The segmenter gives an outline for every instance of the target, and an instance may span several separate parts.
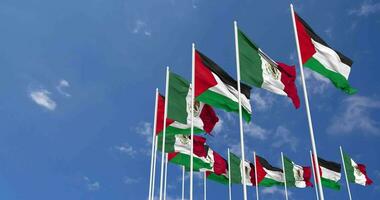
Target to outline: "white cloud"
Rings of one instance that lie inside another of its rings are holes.
[[[363,16],[368,16],[372,14],[374,14],[380,11],[380,3],[374,3],[371,1],[363,1],[359,8],[355,9],[348,10],[350,15]]]
[[[372,99],[368,97],[361,96],[355,95],[357,96],[351,96],[342,101],[342,112],[336,115],[332,118],[331,123],[327,130],[330,133],[339,134],[350,133],[355,130],[360,130],[366,133],[376,135],[380,135],[380,123],[376,120],[372,119],[371,114],[373,113],[370,111],[379,110],[380,108],[380,101],[378,100]]]
[[[131,157],[134,157],[136,155],[137,151],[131,146],[127,144],[125,144],[118,146],[114,146],[114,149],[119,151],[119,152],[127,155]]]
[[[135,184],[140,182],[142,180],[139,178],[125,177],[123,181],[125,184]]]
[[[141,122],[135,129],[136,132],[142,136],[145,137],[149,144],[153,143],[152,142],[152,136],[153,132],[151,131],[153,131],[152,124],[148,122]]]
[[[330,27],[324,30],[324,31],[326,35],[330,38],[332,38],[333,34],[332,36],[332,28]]]
[[[70,97],[72,96],[68,93],[64,91],[64,88],[66,88],[70,87],[70,85],[68,81],[63,79],[62,79],[56,87],[57,91],[62,95],[66,97]]]
[[[285,192],[284,188],[274,187],[266,187],[262,189],[261,192],[261,193],[265,195],[269,195],[280,194],[280,195],[285,196]],[[289,198],[292,194],[288,189],[288,196]]]
[[[306,84],[309,92],[310,91],[313,94],[323,94],[327,88],[331,86],[330,80],[322,76],[316,72],[312,71],[308,69],[304,69],[304,75],[306,80]],[[298,80],[301,82],[301,79]]]
[[[246,124],[248,123],[244,123],[243,127],[244,129],[244,133],[248,136],[258,139],[263,140],[267,139],[268,134],[269,136],[269,131],[263,128],[256,124],[252,123]]]
[[[217,134],[221,133],[221,132],[223,129],[223,122],[224,124],[223,118],[222,120],[219,116],[219,121],[218,122],[215,126],[213,130],[214,133]]]
[[[273,147],[278,148],[284,146],[288,146],[294,151],[296,151],[296,148],[298,144],[298,139],[294,136],[291,133],[287,128],[283,126],[278,126],[273,137],[274,142],[272,144]]]
[[[141,20],[142,19],[138,19],[137,21],[136,19],[134,26],[132,30],[132,33],[137,34],[141,33],[148,37],[152,35],[151,31],[148,28],[146,22]]]
[[[86,186],[89,191],[96,191],[100,189],[100,183],[98,181],[94,181],[90,180],[91,179],[86,176],[84,176],[83,179],[85,182]]]
[[[271,108],[274,102],[274,100],[273,96],[270,92],[257,90],[251,94],[251,98],[253,103],[253,110],[262,111],[269,110],[267,109]]]
[[[50,93],[50,92],[44,89],[38,89],[30,92],[30,96],[35,103],[47,109],[52,111],[55,110],[57,105],[56,102],[49,97]]]

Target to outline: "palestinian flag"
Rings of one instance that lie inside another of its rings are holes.
[[[306,167],[300,166],[296,164],[288,158],[284,156],[283,155],[284,163],[284,169],[287,187],[295,187],[300,188],[311,187],[312,183],[310,182],[311,174],[311,169],[310,167]]]
[[[256,161],[257,177],[259,185],[260,186],[269,187],[277,185],[283,185],[284,181],[283,176],[283,170],[279,168],[271,166],[268,161],[261,157],[256,155]]]
[[[296,86],[295,82],[296,78],[296,71],[294,66],[289,66],[282,63],[278,63],[274,61],[269,57],[256,45],[240,30],[238,30],[238,39],[240,66],[240,70],[241,80],[246,83],[257,87],[265,89],[276,94],[281,95],[288,96],[292,101],[295,107],[299,108],[300,104],[300,100],[298,95]]]
[[[254,169],[255,169],[253,164],[246,161],[242,161],[239,157],[234,154],[230,152],[230,167],[231,173],[230,171],[231,177],[231,183],[243,184],[243,175],[242,168],[243,170],[244,168],[246,177],[245,176],[246,184],[246,185],[251,186],[257,185],[255,183],[255,173]]]
[[[344,162],[346,170],[347,176],[348,181],[352,183],[356,183],[365,186],[372,184],[373,182],[367,175],[366,170],[366,166],[362,164],[357,164],[348,154],[344,153],[343,154]]]
[[[191,147],[191,141],[190,136],[177,134],[165,138],[165,150],[168,154],[168,158],[169,162],[184,166],[188,170],[190,169]],[[205,145],[206,139],[202,137],[194,135],[193,153],[194,153],[193,167],[194,171],[207,170],[212,170],[212,161],[210,157],[210,153],[209,149],[207,145]],[[162,140],[161,134],[158,138],[158,145],[159,149],[161,148]]]
[[[357,90],[351,87],[348,81],[349,76],[353,62],[352,60],[344,55],[338,51],[329,46],[321,37],[319,37],[305,21],[294,12],[298,41],[299,39],[299,43],[303,65],[318,73],[327,78],[338,88],[342,90],[348,94],[353,94],[357,92]]]
[[[239,112],[238,92],[238,88],[237,81],[233,79],[233,78],[214,62],[199,51],[195,51],[195,95],[197,100],[205,103],[217,108],[223,109],[229,112]],[[251,106],[249,101],[250,97],[250,87],[242,83],[241,84],[241,92],[242,114],[245,120],[248,122],[250,121],[252,112]]]
[[[191,91],[190,84],[185,80],[179,76],[175,74],[171,73],[169,76],[169,84],[168,115],[166,123],[166,134],[191,134],[191,112],[190,114],[191,106]],[[203,132],[210,133],[219,119],[212,107],[206,104],[198,102],[195,102],[194,123],[194,133],[201,133]],[[163,122],[165,106],[165,101],[164,97],[160,94],[158,101],[156,135],[163,131]],[[179,115],[175,114],[179,113]]]
[[[321,177],[322,185],[328,188],[336,190],[340,190],[340,186],[339,181],[341,178],[341,165],[338,163],[336,163],[331,161],[327,161],[321,158],[318,158],[318,161],[320,169],[320,173]]]
[[[214,181],[219,182],[217,183],[227,184],[229,183],[228,178],[228,164],[226,160],[219,154],[217,152],[213,151],[213,166],[211,171],[207,171],[206,174],[207,178]]]

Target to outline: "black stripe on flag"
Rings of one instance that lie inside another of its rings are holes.
[[[224,83],[229,85],[236,89],[237,90],[238,89],[237,85],[237,81],[234,79],[226,72],[213,61],[209,58],[197,50],[196,49],[196,53],[198,53],[202,59],[202,63],[210,70],[218,76]],[[243,83],[241,83],[241,93],[245,95],[249,100],[250,98],[250,93],[251,87]]]
[[[340,58],[341,61],[347,65],[351,67],[351,66],[353,63],[353,61],[349,58],[338,51],[329,46],[322,38],[318,36],[310,26],[296,13],[295,13],[296,15],[304,26],[305,27],[308,34],[311,38],[321,44],[322,44],[327,47],[331,49],[337,53]]]
[[[319,157],[318,156],[318,160],[320,167],[323,167],[329,169],[338,173],[342,172],[341,171],[341,165],[338,163],[337,163],[330,161],[325,160]]]
[[[276,171],[283,172],[283,170],[279,168],[275,167],[274,167],[271,165],[270,165],[268,161],[261,157],[256,155],[257,161],[258,162],[260,162],[263,167],[267,169],[272,171]]]

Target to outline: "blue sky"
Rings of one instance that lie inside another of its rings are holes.
[[[38,0],[1,0],[0,5],[0,67],[0,199],[14,200],[35,199],[114,199],[146,199],[149,179],[150,147],[149,139],[153,117],[155,87],[164,90],[165,66],[170,65],[172,70],[189,79],[191,62],[191,43],[195,42],[200,50],[226,69],[232,76],[236,76],[233,37],[233,20],[238,20],[239,26],[266,52],[276,60],[295,65],[297,59],[288,1],[225,0],[221,1],[187,0],[138,1],[120,0],[72,0],[60,1]],[[354,199],[376,199],[380,194],[380,162],[378,157],[380,137],[380,84],[376,74],[380,73],[378,66],[380,23],[380,2],[375,0],[335,1],[319,0],[293,1],[297,11],[330,45],[343,52],[354,60],[350,78],[351,84],[360,90],[355,96],[348,96],[333,87],[328,81],[305,69],[319,156],[329,160],[340,161],[338,148],[340,144],[353,158],[367,165],[369,176],[376,182],[368,188],[351,184]],[[260,89],[252,89],[252,103],[254,111],[252,124],[245,126],[246,154],[251,156],[253,150],[279,167],[281,151],[300,165],[309,165],[310,142],[300,82],[297,81],[302,108],[296,111],[287,98],[273,95]],[[235,150],[239,148],[238,119],[236,115],[218,111],[221,122],[212,137],[208,137],[208,143],[213,149],[226,156],[227,146]],[[177,166],[169,165],[168,199],[177,199],[180,195],[180,170]],[[227,199],[227,187],[208,181],[208,199]],[[291,189],[291,199],[314,199],[314,189]],[[282,199],[282,188],[271,188],[259,191],[263,199]],[[346,189],[342,181],[342,190],[338,192],[325,189],[325,196],[329,199],[347,199]],[[202,183],[197,174],[195,181],[195,198],[200,199],[202,195]],[[233,194],[236,199],[241,199],[241,186],[233,186]],[[249,188],[249,198],[254,199],[254,188]]]

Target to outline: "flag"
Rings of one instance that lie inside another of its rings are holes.
[[[227,184],[229,183],[228,178],[228,164],[226,160],[219,154],[217,152],[213,151],[213,161],[214,159],[212,170],[206,172],[206,175],[208,179],[218,182],[218,183]]]
[[[168,113],[167,119],[166,126],[167,124],[166,134],[191,134],[191,112],[190,114],[191,106],[191,91],[190,84],[185,80],[179,76],[173,73],[169,73],[169,86]],[[215,112],[212,107],[206,104],[199,102],[195,102],[194,117],[194,133],[199,133],[203,132],[210,133],[213,129],[216,124],[219,120]],[[163,122],[165,105],[163,96],[159,95],[158,103],[157,116],[156,135],[163,131]],[[183,114],[186,119],[182,118]],[[178,116],[176,110],[179,114]]]
[[[348,81],[349,75],[351,70],[352,60],[344,55],[338,51],[329,46],[321,37],[319,37],[305,21],[294,12],[298,41],[299,39],[299,46],[302,59],[302,64],[307,67],[316,72],[329,79],[335,86],[343,91],[348,94],[353,94],[357,92],[356,89],[351,87]]]
[[[304,167],[296,164],[288,158],[284,156],[283,155],[284,163],[284,169],[286,181],[287,186],[290,187],[304,188],[309,186],[310,188],[312,185],[311,181],[310,183],[311,175],[311,168],[309,167]]]
[[[270,187],[276,185],[283,185],[284,181],[283,176],[283,170],[279,168],[271,166],[268,161],[261,157],[256,155],[256,161],[257,177],[259,185],[259,186]]]
[[[237,81],[233,79],[233,78],[214,62],[199,51],[195,51],[195,95],[197,100],[204,102],[214,107],[218,108],[223,109],[229,112],[239,112],[238,92],[238,88]],[[250,87],[246,85],[241,83],[241,96],[242,114],[245,120],[249,122],[251,117],[252,111],[251,106],[249,101],[250,97]]]
[[[184,166],[188,171],[190,168],[191,146],[192,144],[190,135],[182,135],[179,134],[175,135],[171,135],[165,138],[165,150],[168,154],[168,158],[169,162]],[[207,170],[205,169],[212,170],[212,159],[211,161],[209,149],[207,145],[205,145],[206,141],[204,137],[194,135],[193,150],[194,159],[193,166],[194,171]],[[162,142],[162,135],[158,135],[158,146],[160,150]]]
[[[322,185],[328,188],[336,190],[340,190],[340,186],[339,181],[341,177],[341,165],[338,163],[336,163],[331,161],[327,161],[321,158],[318,158],[318,163],[319,163],[321,179]]]
[[[298,95],[296,86],[295,82],[296,78],[296,71],[294,66],[289,66],[282,63],[278,63],[274,61],[269,57],[256,45],[240,30],[238,30],[238,44],[239,48],[240,70],[241,80],[246,83],[257,87],[265,89],[276,94],[281,95],[288,96],[292,101],[295,107],[299,108],[300,104],[300,100]]]
[[[347,154],[343,152],[344,163],[345,165],[347,176],[348,181],[352,183],[356,183],[364,186],[372,184],[373,182],[367,175],[366,170],[366,166],[362,164],[358,164]]]
[[[254,169],[255,169],[253,164],[246,161],[242,161],[239,157],[234,154],[230,152],[230,167],[231,173],[230,171],[231,178],[230,176],[231,182],[232,183],[243,184],[243,181],[242,168],[243,170],[244,168],[246,177],[245,176],[246,184],[246,185],[251,186],[256,185],[255,182],[255,173]]]

